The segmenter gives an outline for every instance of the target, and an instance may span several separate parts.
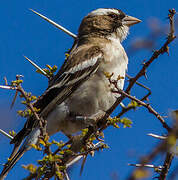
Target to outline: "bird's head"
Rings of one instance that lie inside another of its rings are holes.
[[[126,37],[129,31],[129,27],[142,21],[132,16],[129,16],[122,12],[121,10],[115,9],[100,8],[100,9],[95,10],[88,14],[82,21],[78,31],[78,35],[79,39],[81,36],[103,36],[107,38],[113,38],[111,37],[118,38],[119,38],[120,41],[123,41]]]

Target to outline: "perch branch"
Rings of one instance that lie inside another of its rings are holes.
[[[146,73],[147,68],[158,58],[161,54],[168,53],[168,46],[176,37],[174,34],[174,16],[176,13],[177,12],[173,9],[174,10],[169,10],[169,15],[168,15],[170,23],[170,32],[168,36],[166,41],[160,49],[155,51],[154,52],[150,58],[149,60],[144,63],[142,68],[141,69],[134,78],[130,79],[129,84],[126,89],[124,93],[129,94],[131,89],[139,78],[145,75]],[[125,95],[121,95],[110,109],[107,111],[105,116],[104,116],[100,122],[101,124],[99,125],[103,125],[104,121],[103,120],[106,120],[109,116],[121,102],[126,96]],[[149,105],[147,105],[148,109],[150,109],[153,114],[162,122],[164,128],[165,128],[169,131],[172,129],[167,125],[162,117]],[[103,123],[102,123],[101,121],[103,121]]]

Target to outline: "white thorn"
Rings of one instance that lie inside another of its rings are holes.
[[[13,137],[1,129],[0,128],[0,133],[11,139],[13,139]]]
[[[70,179],[65,169],[64,171],[65,179],[67,180],[71,180]]]
[[[130,164],[129,162],[128,166],[142,167],[153,168],[157,168],[161,170],[163,167],[164,166],[157,166],[150,164]]]
[[[66,168],[68,168],[77,162],[82,158],[85,156],[82,155],[80,155],[76,157],[72,160],[66,164]]]
[[[120,105],[123,109],[124,108],[127,106],[123,105],[125,104],[121,102]]]
[[[4,89],[8,89],[17,90],[17,87],[9,86],[0,85],[0,88]]]
[[[31,60],[25,56],[23,57],[27,60],[37,69],[44,75],[48,78],[49,78],[48,74],[41,68]]]
[[[77,162],[82,158],[85,156],[83,155],[79,155],[77,156],[72,160],[66,164],[66,168],[68,168]],[[99,143],[94,144],[94,148],[96,148],[100,146],[101,142],[97,142]]]
[[[161,136],[151,133],[150,133],[146,135],[159,139],[164,140],[168,137],[162,136]]]
[[[77,38],[77,36],[62,26],[56,23],[43,15],[37,12],[32,9],[30,9],[30,10],[42,18],[56,27],[61,30],[75,39]]]

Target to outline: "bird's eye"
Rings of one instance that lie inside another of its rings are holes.
[[[118,19],[118,15],[116,14],[110,14],[109,16],[114,19]]]
[[[123,13],[119,15],[119,18],[122,19],[125,17],[125,14]]]

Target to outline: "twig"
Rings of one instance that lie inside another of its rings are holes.
[[[119,88],[118,87],[118,80],[114,80],[110,79],[112,78],[112,76],[108,79],[111,85],[112,83],[117,90],[113,90],[113,93],[118,93],[122,95],[120,96],[124,98],[125,97],[126,97],[138,103],[138,104],[143,106],[148,109],[148,111],[154,115],[162,124],[164,128],[165,128],[169,131],[171,131],[171,129],[166,123],[161,115],[153,109],[149,103],[146,103],[138,99],[137,98],[130,95],[124,91]]]
[[[147,90],[148,91],[148,95],[147,93],[142,99],[141,97],[141,101],[147,100],[148,96],[152,95],[151,94],[151,89],[141,83],[137,81],[135,83],[139,86]],[[133,77],[132,77],[127,74],[126,73],[126,77],[130,78],[128,79],[133,79]]]
[[[62,26],[56,23],[43,15],[37,12],[32,9],[30,9],[30,10],[45,20],[56,27],[64,32],[70,36],[75,39],[77,38],[77,36]]]
[[[45,125],[46,120],[44,123],[44,126],[41,119],[40,117],[39,119],[39,117],[35,110],[33,106],[29,101],[25,91],[24,90],[20,84],[16,85],[18,86],[6,86],[0,85],[0,88],[6,89],[15,90],[21,93],[21,94],[25,99],[27,102],[26,106],[27,104],[27,106],[32,112],[36,120],[38,120],[40,128],[42,135],[44,135],[44,128],[43,128]],[[16,75],[16,78],[18,81],[21,76],[22,78],[22,75]]]
[[[143,164],[141,165],[147,164],[151,161],[155,159],[157,155],[161,152],[164,152],[166,149],[166,141],[165,141],[161,143],[160,143],[154,148],[153,149],[150,153],[147,154],[149,155],[140,158],[140,162],[137,164]],[[136,180],[136,179],[134,175],[135,169],[127,179],[128,180]],[[138,167],[141,168],[143,167]]]
[[[44,131],[44,127],[43,129],[44,126],[42,120],[38,115],[35,110],[32,104],[28,101],[28,97],[27,97],[25,92],[23,88],[19,85],[17,88],[19,88],[17,90],[19,91],[28,103],[27,102],[27,107],[32,111],[35,118],[39,123],[40,128],[42,136],[45,134]]]
[[[134,105],[130,105],[126,107],[127,106],[122,106],[122,101],[120,104],[122,108],[121,112],[115,117],[119,118],[124,115],[124,114],[132,109],[135,109],[135,106]],[[148,90],[148,92],[144,97],[140,99],[142,101],[146,101],[144,100],[148,101],[148,97],[151,95],[151,92],[150,88],[149,88],[146,86],[137,81],[136,80],[136,84],[141,87],[147,90]],[[127,74],[126,73],[126,77],[129,77],[127,78],[131,79],[134,77],[132,77]]]
[[[76,156],[85,155],[89,154],[91,151],[97,151],[103,147],[104,146],[100,143],[102,142],[97,142],[99,143],[94,144],[92,148],[90,148],[86,151],[78,154],[76,154]]]
[[[81,176],[84,169],[84,166],[86,162],[87,156],[89,155],[85,155],[84,154],[83,159],[80,170],[80,174]]]
[[[124,114],[130,110],[135,108],[135,106],[131,106],[132,105],[129,106],[121,109],[123,110],[115,117],[119,118],[124,115]]]
[[[150,161],[155,159],[158,154],[166,152],[166,156],[163,166],[162,164],[162,168],[160,172],[160,176],[157,178],[160,180],[165,180],[167,176],[169,169],[171,165],[172,159],[173,161],[174,154],[169,152],[170,150],[170,145],[168,141],[166,140],[168,139],[164,140],[163,142],[158,144],[152,151],[152,152],[147,155],[147,156],[140,158],[140,163],[138,164],[143,165],[148,164]],[[133,171],[127,180],[136,180],[135,176],[134,175],[134,171]],[[170,133],[171,135],[173,131],[174,133],[174,128],[171,133]],[[141,166],[138,168],[142,168],[142,166]]]
[[[68,141],[60,147],[56,149],[52,155],[54,155],[58,153],[61,149],[72,142],[71,138],[69,141]]]
[[[174,16],[176,13],[175,9],[173,9],[171,10],[170,8],[168,17],[170,21],[170,33],[169,34],[170,38],[174,38],[175,29],[174,28]]]
[[[149,60],[144,63],[142,68],[141,69],[134,78],[130,79],[129,84],[126,89],[124,93],[129,94],[131,89],[139,78],[142,76],[144,76],[146,72],[146,70],[161,54],[168,53],[168,46],[176,37],[173,30],[174,28],[174,18],[173,18],[175,14],[175,10],[171,10],[168,12],[172,12],[168,15],[172,14],[171,15],[169,18],[170,22],[170,33],[166,41],[160,49],[155,51],[152,55]],[[115,109],[126,96],[124,94],[120,96],[111,108],[107,110],[106,115],[102,119],[100,122],[99,126],[101,126],[106,123],[105,122],[104,120],[106,120],[109,116]],[[165,122],[163,118],[152,108],[151,107],[150,105],[146,105],[149,110],[158,118],[163,125],[163,127],[170,131],[171,129]]]
[[[7,79],[8,78],[4,77],[5,84],[7,87],[8,84]]]
[[[33,106],[29,101],[25,91],[24,90],[20,84],[17,86],[12,86],[6,85],[8,86],[0,85],[0,88],[4,89],[15,90],[16,90],[16,93],[12,103],[11,106],[12,107],[15,102],[16,96],[17,96],[17,92],[20,92],[25,99],[28,103],[27,102],[27,107],[31,109],[30,110],[33,112],[33,116],[34,115],[36,120],[38,120],[41,132],[42,132],[42,135],[44,135],[44,128],[42,127],[46,125],[43,125],[41,118],[39,118],[39,117],[35,110]],[[19,78],[22,76],[20,75],[16,75],[16,79],[19,80]]]
[[[173,154],[168,152],[166,155],[166,158],[164,162],[163,168],[160,175],[158,179],[161,180],[166,180],[167,175],[172,162],[174,156],[173,155]]]
[[[10,109],[12,109],[15,103],[18,93],[18,91],[16,90],[13,100],[11,104]]]
[[[92,151],[98,150],[100,147],[101,142],[99,142],[93,145],[94,147],[83,153],[81,153],[74,155],[74,156],[71,160],[67,161],[66,165],[65,163],[66,168],[68,168],[77,162],[84,157],[89,153]],[[69,160],[71,158],[70,156]]]

